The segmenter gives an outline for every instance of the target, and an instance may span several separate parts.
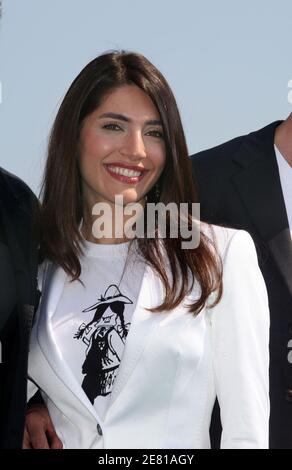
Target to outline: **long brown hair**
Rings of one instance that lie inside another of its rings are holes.
[[[128,84],[135,84],[151,98],[159,113],[163,125],[166,153],[166,164],[159,181],[160,201],[166,204],[173,202],[177,204],[198,202],[192,176],[192,170],[178,108],[172,92],[166,80],[156,67],[140,54],[121,51],[114,51],[100,56],[91,61],[80,73],[73,82],[65,96],[56,117],[50,137],[47,160],[42,190],[43,200],[41,223],[42,233],[42,251],[44,256],[63,268],[74,280],[79,278],[81,271],[79,259],[82,253],[82,238],[78,227],[83,215],[81,181],[78,166],[78,150],[80,129],[84,119],[98,107],[106,94],[119,87]],[[190,312],[198,313],[204,306],[210,294],[216,291],[215,305],[220,299],[222,292],[222,273],[221,264],[212,240],[201,231],[200,244],[196,249],[181,249],[181,238],[138,238],[138,247],[147,264],[151,266],[161,279],[165,290],[165,297],[161,305],[157,306],[153,311],[171,310],[177,306],[191,290],[196,279],[200,287],[200,295],[190,306]],[[167,273],[164,253],[166,253],[171,273],[171,279]],[[148,201],[155,200],[153,187],[148,194]],[[191,273],[191,285],[188,279]]]

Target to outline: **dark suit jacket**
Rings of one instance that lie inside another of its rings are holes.
[[[226,143],[192,156],[194,176],[197,183],[201,205],[201,218],[211,223],[247,230],[253,237],[257,250],[260,265],[268,290],[271,322],[270,337],[270,390],[271,406],[270,429],[270,448],[292,448],[292,365],[288,360],[289,349],[288,344],[292,337],[292,245],[277,163],[273,145],[275,130],[280,121],[271,124],[260,130],[234,139]]]
[[[38,204],[34,195],[24,183],[0,168],[0,329],[1,351],[0,376],[0,448],[17,448],[22,446],[22,440],[26,402],[26,387],[28,343],[35,305],[37,300],[36,291],[37,261],[37,236],[36,223]]]

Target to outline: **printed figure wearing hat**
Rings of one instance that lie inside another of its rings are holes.
[[[97,396],[105,396],[111,393],[112,388],[121,359],[119,351],[122,351],[125,340],[128,333],[128,329],[124,319],[124,313],[125,305],[134,303],[127,297],[122,294],[117,286],[113,284],[106,289],[104,296],[101,296],[97,303],[83,310],[83,312],[95,311],[93,319],[87,324],[82,324],[75,335],[76,340],[83,337],[83,341],[88,345],[86,352],[86,358],[82,367],[82,372],[85,376],[82,383],[82,387],[92,404]],[[88,340],[88,333],[92,334],[90,336]],[[93,326],[95,330],[91,333]]]

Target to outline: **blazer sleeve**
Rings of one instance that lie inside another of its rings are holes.
[[[215,384],[216,391],[220,407],[222,427],[221,448],[268,448],[269,412],[269,311],[266,287],[258,264],[256,251],[252,239],[248,233],[242,230],[234,232],[228,243],[223,258],[223,296],[218,305],[209,311],[211,322]]]

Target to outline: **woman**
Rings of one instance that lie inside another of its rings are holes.
[[[216,394],[220,403],[223,428],[221,448],[266,448],[268,444],[268,357],[269,315],[265,286],[259,270],[253,241],[246,232],[201,225],[198,248],[183,248],[181,231],[175,239],[170,234],[172,216],[166,216],[166,237],[161,236],[160,220],[149,220],[146,209],[152,203],[188,203],[187,226],[193,226],[191,206],[196,200],[184,134],[175,99],[164,77],[145,57],[134,53],[114,52],[99,56],[85,67],[71,85],[61,105],[52,131],[45,174],[42,223],[42,250],[46,259],[40,279],[42,298],[32,335],[29,363],[29,396],[39,387],[57,432],[66,448],[209,448],[209,425]],[[137,203],[143,208],[129,229],[129,209]],[[135,236],[135,228],[143,219],[145,236]],[[149,225],[155,226],[150,238],[146,236]]]

